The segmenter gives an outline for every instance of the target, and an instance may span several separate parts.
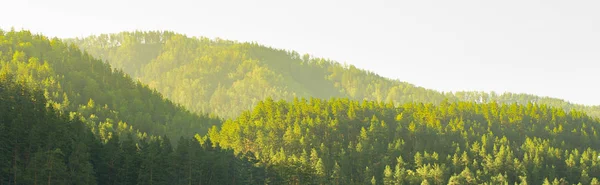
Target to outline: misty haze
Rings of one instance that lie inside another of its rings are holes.
[[[253,185],[315,184],[319,185],[486,184],[600,185],[600,87],[594,84],[600,77],[600,33],[600,1],[515,1],[489,2],[470,0],[448,1],[435,0],[415,1],[238,1],[149,0],[145,1],[6,0],[0,15],[0,185],[43,184],[100,185],[226,185],[230,184]]]

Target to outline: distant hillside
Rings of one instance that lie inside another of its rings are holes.
[[[81,51],[76,46],[68,45],[57,39],[50,39],[41,35],[34,35],[27,31],[0,31],[0,75],[7,75],[14,76],[14,81],[24,84],[30,89],[43,92],[45,97],[48,101],[48,105],[74,118],[80,119],[90,126],[95,134],[101,135],[103,139],[108,140],[113,131],[132,130],[139,130],[140,134],[167,135],[172,138],[179,138],[179,136],[192,136],[196,133],[204,134],[211,125],[219,124],[220,120],[194,114],[164,98],[157,92],[138,82],[133,81],[129,76],[119,70],[111,69],[109,65]]]
[[[252,108],[257,102],[269,97],[276,99],[291,100],[294,96],[323,98],[338,97],[349,97],[360,100],[364,99],[401,102],[414,101],[441,102],[446,96],[441,93],[414,86],[407,83],[390,80],[373,73],[358,69],[353,66],[346,66],[330,60],[303,55],[293,52],[275,49],[252,43],[241,43],[219,39],[193,38],[171,32],[125,32],[117,34],[107,34],[80,39],[69,40],[91,54],[109,62],[114,67],[120,69],[156,89],[170,99],[196,112],[209,112],[231,118],[243,111]]]
[[[548,97],[542,97],[530,94],[518,93],[506,93],[498,94],[494,92],[489,93],[483,92],[463,92],[457,92],[452,94],[456,99],[463,101],[469,101],[483,103],[487,103],[494,102],[507,104],[514,103],[525,105],[529,103],[542,104],[548,105],[554,107],[562,108],[568,111],[575,110],[582,111],[591,116],[596,117],[600,117],[600,106],[587,106],[578,104],[574,104],[564,100],[556,98]]]
[[[522,94],[495,95],[475,92],[461,92],[454,94],[444,93],[420,87],[404,82],[383,77],[371,72],[359,69],[351,65],[344,65],[331,60],[298,54],[297,52],[271,48],[254,43],[244,43],[219,39],[197,38],[171,32],[149,31],[151,32],[125,32],[114,34],[104,34],[85,38],[67,39],[92,55],[107,61],[112,66],[147,84],[175,102],[183,105],[193,112],[210,112],[225,117],[231,118],[252,107],[259,101],[268,97],[290,101],[295,97],[310,97],[321,98],[346,97],[356,100],[370,100],[400,103],[413,102],[438,103],[446,99],[453,101],[460,100],[497,101],[509,103],[514,102],[525,104],[530,101],[549,104],[567,109],[583,110],[591,115],[600,116],[600,107],[589,107],[571,104],[562,100]]]

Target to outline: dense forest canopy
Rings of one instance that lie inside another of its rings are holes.
[[[102,134],[106,141],[110,136],[106,134],[116,130],[132,129],[138,131],[143,135],[147,133],[161,135],[166,134],[173,139],[182,136],[191,136],[197,133],[203,134],[211,125],[220,124],[220,120],[205,114],[200,115],[190,112],[183,107],[173,103],[154,90],[139,82],[133,80],[120,70],[111,68],[108,64],[94,58],[75,46],[64,43],[58,39],[50,39],[42,35],[35,35],[27,31],[10,31],[6,32],[0,30],[0,74],[14,76],[14,80],[22,82],[29,88],[42,91],[49,104],[59,111],[77,116],[93,128],[93,132]]]
[[[354,100],[368,100],[398,103],[418,102],[438,104],[445,99],[453,101],[469,101],[509,103],[517,102],[524,105],[531,102],[559,107],[569,110],[574,109],[584,111],[591,115],[600,116],[600,106],[592,107],[572,104],[563,100],[526,94],[469,92],[444,93],[420,87],[404,82],[383,77],[372,72],[359,69],[351,65],[344,65],[332,60],[314,57],[307,54],[302,55],[294,51],[289,51],[267,47],[256,43],[245,43],[220,39],[210,39],[202,37],[192,37],[168,31],[153,31],[145,32],[138,31],[112,34],[105,34],[83,38],[67,39],[92,55],[101,59],[155,89],[173,101],[183,105],[193,112],[210,112],[226,118],[233,118],[243,111],[253,107],[259,101],[269,97],[279,100],[291,101],[295,97],[316,98],[347,97]]]
[[[126,32],[64,41],[22,31],[0,31],[0,152],[0,184],[188,184],[367,184],[380,185],[403,184],[565,184],[599,185],[600,169],[600,107],[571,104],[563,100],[524,94],[469,92],[442,93],[384,77],[333,61],[266,47],[253,43],[241,43],[219,39],[193,38],[171,32]],[[230,119],[224,120],[208,113],[225,116]]]
[[[180,137],[176,146],[172,146],[168,137],[136,136],[134,132],[126,130],[111,135],[108,140],[104,140],[102,134],[94,132],[79,119],[60,113],[45,99],[43,91],[30,89],[24,80],[15,79],[14,75],[0,74],[0,152],[0,184],[16,185],[49,184],[93,185],[98,184],[141,185],[151,184],[166,185],[211,184],[264,184],[265,169],[255,166],[256,160],[243,156],[235,156],[232,151],[213,148],[207,137]]]
[[[466,184],[541,184],[551,182],[575,184],[598,184],[596,177],[600,177],[600,121],[579,111],[566,112],[562,109],[539,105],[498,104],[494,102],[482,104],[470,102],[443,102],[438,105],[417,103],[409,103],[397,106],[393,104],[367,101],[361,102],[344,99],[321,100],[317,99],[296,99],[291,102],[267,100],[259,103],[252,111],[246,111],[238,118],[226,121],[221,128],[214,127],[209,132],[210,139],[219,147],[230,148],[239,153],[254,153],[257,159],[266,163],[268,169],[277,171],[283,178],[275,184]]]
[[[264,184],[266,171],[255,164],[256,160],[243,156],[237,156],[231,151],[213,147],[207,136],[202,136],[210,126],[220,124],[220,119],[196,115],[165,99],[158,93],[133,80],[119,70],[112,69],[106,64],[57,39],[50,39],[42,35],[34,35],[27,31],[0,31],[0,184],[87,184],[120,184],[124,185],[157,184]]]

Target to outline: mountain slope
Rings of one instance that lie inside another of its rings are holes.
[[[413,101],[432,102],[439,102],[446,98],[442,93],[428,90],[406,83],[390,80],[369,72],[322,58],[314,58],[307,55],[301,56],[297,53],[265,47],[254,43],[241,43],[219,39],[191,38],[170,32],[124,32],[124,33],[94,36],[83,39],[72,39],[68,40],[93,55],[107,61],[113,66],[124,71],[160,92],[173,101],[179,103],[196,112],[209,112],[231,118],[252,107],[259,101],[271,96],[276,99],[291,100],[294,96],[323,98],[338,97],[349,97],[360,100],[364,99],[403,102]]]
[[[124,138],[116,134],[104,141],[101,135],[92,133],[88,127],[80,120],[61,114],[52,107],[48,107],[43,91],[29,89],[24,81],[15,82],[14,75],[0,73],[0,152],[0,184],[60,184],[83,185],[108,184],[134,185],[143,184],[181,185],[196,184],[264,184],[264,169],[255,166],[256,161],[243,156],[235,156],[232,151],[211,147],[210,141],[189,136],[180,138],[174,148],[167,137],[136,137],[132,132],[124,131]]]
[[[494,184],[543,184],[546,180],[571,184],[597,182],[593,177],[600,177],[600,120],[579,111],[565,112],[561,109],[542,105],[526,104],[528,105],[463,102],[443,102],[438,105],[415,103],[397,105],[378,102],[361,102],[344,99],[321,100],[315,99],[286,102],[267,99],[256,106],[253,110],[242,113],[240,117],[226,122],[220,127],[209,130],[209,137],[218,145],[242,153],[251,152],[284,178],[275,184],[428,184]]]
[[[41,35],[34,35],[27,31],[11,31],[5,32],[0,30],[0,74],[15,76],[14,80],[24,83],[30,88],[44,92],[45,98],[49,99],[49,105],[62,112],[81,119],[92,128],[94,132],[103,136],[105,140],[109,140],[111,131],[138,129],[142,135],[146,133],[160,135],[167,135],[172,138],[177,138],[181,136],[191,136],[197,133],[205,133],[208,127],[214,124],[219,124],[219,120],[204,115],[200,116],[192,113],[162,97],[159,93],[138,82],[134,81],[120,70],[114,70],[107,64],[79,50],[76,46],[68,45],[57,39],[50,39]]]
[[[446,99],[453,101],[469,101],[474,100],[482,102],[496,101],[506,103],[516,102],[522,104],[532,102],[548,104],[569,110],[573,109],[582,110],[591,115],[600,116],[600,106],[592,107],[572,104],[562,100],[523,94],[506,93],[502,95],[474,92],[443,93],[396,80],[392,80],[367,71],[326,59],[299,54],[293,51],[288,51],[267,47],[254,43],[243,43],[219,39],[197,38],[171,32],[149,31],[151,32],[125,32],[114,34],[105,34],[83,38],[67,39],[92,55],[106,61],[116,68],[147,84],[175,102],[183,105],[193,112],[210,112],[228,118],[233,118],[243,111],[252,107],[259,101],[268,97],[290,101],[295,97],[314,97],[319,98],[346,97],[356,100],[372,100],[398,103],[415,102],[438,103]]]
[[[566,110],[566,111],[577,110],[585,112],[589,115],[595,117],[600,117],[600,106],[588,106],[577,104],[571,103],[567,101],[561,99],[549,97],[542,97],[530,94],[518,93],[506,93],[498,94],[494,92],[489,93],[483,92],[468,92],[462,91],[460,92],[456,92],[452,94],[455,98],[461,101],[469,101],[483,103],[487,103],[492,102],[509,104],[513,103],[517,103],[523,105],[530,103],[540,104],[544,104],[549,106],[562,108]]]
[[[96,180],[93,176],[93,167],[90,160],[89,147],[94,140],[90,131],[80,120],[70,120],[68,116],[57,114],[56,110],[46,107],[46,101],[42,91],[32,91],[20,84],[14,82],[11,75],[0,74],[0,152],[0,184],[36,184],[40,183],[55,184],[85,184],[96,185]],[[65,163],[65,158],[78,159]]]

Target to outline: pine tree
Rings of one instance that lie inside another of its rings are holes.
[[[40,174],[40,181],[49,184],[66,184],[72,181],[68,177],[67,168],[63,160],[64,156],[63,152],[59,149],[54,149],[56,150],[51,150],[41,154],[43,160],[42,170]]]
[[[121,145],[123,153],[123,158],[122,171],[118,172],[121,174],[121,179],[123,179],[122,183],[126,185],[136,185],[137,183],[139,173],[140,157],[136,144],[136,141],[134,141],[134,137],[131,132],[127,134]]]
[[[315,169],[315,173],[317,180],[318,178],[318,183],[321,184],[325,182],[326,171],[323,163],[321,159],[318,159],[317,164],[316,162],[314,169]]]
[[[390,166],[388,165],[387,164],[384,170],[384,174],[383,175],[384,179],[383,181],[384,185],[393,185],[394,183],[394,175],[392,171]]]
[[[376,182],[375,176],[372,176],[371,180],[370,181],[372,185],[377,185],[377,180]]]
[[[545,178],[545,181],[544,179],[543,185],[551,185],[551,184],[548,179],[549,178]]]
[[[363,173],[363,178],[364,178],[362,182],[365,184],[369,184],[370,183],[373,176],[372,173],[371,169],[367,166],[366,168],[365,166],[365,169]]]
[[[332,183],[336,185],[340,185],[341,173],[342,173],[341,168],[338,164],[337,161],[334,163],[333,172],[332,170],[332,175],[331,180],[332,178]]]
[[[73,145],[75,147],[72,152],[68,159],[69,179],[71,179],[73,184],[77,184],[96,185],[96,179],[92,164],[90,163],[90,159],[88,150],[86,144],[79,142]]]
[[[591,179],[588,174],[586,170],[582,170],[581,175],[579,179],[579,182],[583,184],[589,184],[591,180]]]
[[[594,177],[593,179],[592,177],[592,181],[591,179],[590,185],[600,185],[600,183],[596,177]]]

